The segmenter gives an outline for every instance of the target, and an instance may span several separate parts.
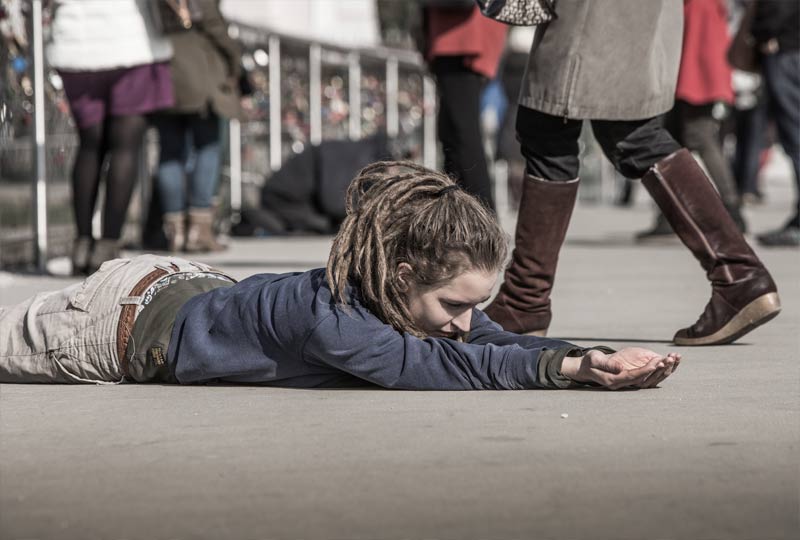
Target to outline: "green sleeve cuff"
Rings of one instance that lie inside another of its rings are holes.
[[[557,349],[547,349],[540,352],[538,360],[538,381],[543,388],[554,389],[564,389],[582,385],[565,376],[561,372],[561,368],[565,357],[581,357],[591,350],[598,350],[604,353],[609,354],[616,352],[615,350],[604,346],[589,347],[591,348],[571,347],[565,347]]]

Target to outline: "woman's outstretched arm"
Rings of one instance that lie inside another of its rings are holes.
[[[524,348],[517,344],[508,345],[467,343],[444,338],[421,339],[407,334],[401,334],[366,311],[353,310],[349,313],[338,311],[325,318],[310,335],[303,350],[305,361],[327,365],[386,388],[421,390],[525,389],[551,387],[564,388],[575,380],[562,375],[559,384],[553,384],[546,369],[541,369],[540,359],[546,351],[558,350],[562,360],[567,353],[577,351],[581,359],[586,355],[585,351],[570,344],[558,349],[543,347]],[[616,374],[613,380],[585,381],[627,386],[641,382],[639,377],[657,372],[658,363],[654,361],[653,365],[637,366],[642,372],[630,373],[625,369]]]

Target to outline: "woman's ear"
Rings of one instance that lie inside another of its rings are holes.
[[[412,283],[412,279],[413,269],[408,263],[403,262],[398,264],[396,272],[397,280],[397,286],[398,290],[404,292],[408,291]]]

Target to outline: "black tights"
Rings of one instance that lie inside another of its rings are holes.
[[[106,192],[103,216],[103,238],[114,239],[120,238],[132,192],[137,178],[141,142],[146,126],[146,120],[142,115],[108,117],[104,123],[79,130],[79,147],[75,161],[72,177],[73,208],[79,236],[91,236],[91,222],[97,199],[101,171],[104,160],[108,154],[109,164],[106,185]]]

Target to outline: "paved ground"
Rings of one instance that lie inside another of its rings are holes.
[[[631,232],[649,225],[649,208],[641,203],[629,210],[600,207],[578,207],[562,256],[555,294],[555,318],[551,333],[577,342],[680,350],[685,360],[679,372],[659,389],[638,392],[570,391],[481,392],[305,391],[251,387],[93,386],[0,385],[0,538],[119,539],[534,539],[789,539],[800,535],[800,358],[800,251],[759,250],[779,284],[785,311],[770,324],[731,346],[693,349],[669,346],[672,331],[695,320],[707,300],[708,288],[698,265],[680,245],[640,247],[631,242]],[[229,253],[207,258],[240,277],[257,272],[307,268],[325,264],[328,239],[236,241]],[[67,285],[72,279],[0,274],[0,305],[13,303],[39,290]],[[783,190],[770,206],[747,211],[754,231],[777,225],[788,213],[789,190]]]

